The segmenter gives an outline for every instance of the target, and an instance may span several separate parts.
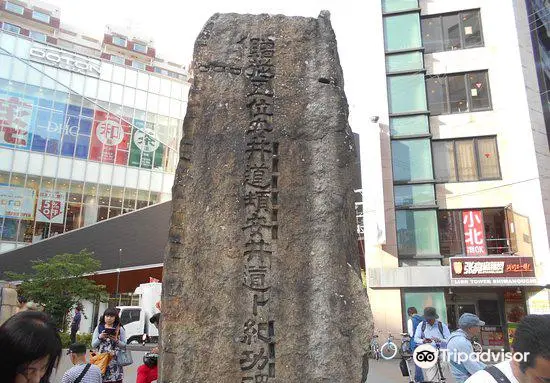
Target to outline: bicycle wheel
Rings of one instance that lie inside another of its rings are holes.
[[[397,353],[398,349],[394,342],[387,342],[382,346],[381,351],[381,356],[386,360],[390,360],[394,358]]]

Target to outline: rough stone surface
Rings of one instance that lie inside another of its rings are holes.
[[[276,15],[214,14],[207,23],[196,42],[194,56],[194,80],[185,119],[180,161],[173,190],[173,213],[164,271],[160,382],[218,382],[222,383],[295,382],[365,382],[368,369],[366,351],[372,331],[372,318],[366,293],[361,284],[353,198],[353,166],[356,154],[348,121],[348,108],[335,37],[328,12],[322,12],[317,19]],[[249,144],[256,139],[266,144],[265,158]],[[262,248],[270,253],[246,253]],[[267,200],[254,199],[267,192]]]

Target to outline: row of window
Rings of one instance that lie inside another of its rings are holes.
[[[114,45],[120,46],[126,48],[128,48],[128,43],[127,39],[119,36],[113,35],[112,37],[112,41]],[[147,45],[142,44],[133,42],[135,43],[132,43],[130,50],[131,49],[138,52],[146,54],[148,49]]]
[[[47,36],[43,33],[31,30],[29,32],[29,37],[34,40],[39,42],[43,42],[43,43],[47,42]],[[5,22],[2,23],[2,28],[3,30],[17,34],[21,34],[21,28],[18,26]]]
[[[24,14],[24,7],[20,5],[7,1],[5,4],[5,9],[10,12],[22,15]],[[49,15],[45,13],[34,10],[32,12],[32,18],[39,21],[50,24],[50,15]]]
[[[433,178],[438,182],[458,182],[496,180],[501,179],[499,160],[496,137],[477,137],[473,138],[461,138],[449,140],[432,140],[431,145],[435,174],[432,178],[432,163],[429,139],[417,139],[393,140],[392,145],[392,159],[394,178],[396,182],[421,181],[429,181]],[[399,204],[396,198],[396,204]]]

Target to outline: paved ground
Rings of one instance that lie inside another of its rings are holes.
[[[402,376],[399,367],[399,360],[393,360],[389,361],[381,360],[378,361],[370,360],[370,366],[367,383],[409,383],[408,378]],[[124,368],[124,383],[135,383],[137,367],[142,364],[142,358],[145,353],[141,347],[133,348],[132,355],[135,363],[132,365]],[[72,366],[69,357],[65,355],[65,350],[64,350],[62,360],[59,367],[59,373],[52,379],[52,383],[61,383],[61,379],[64,372]],[[446,383],[455,383],[447,367],[446,369],[445,375],[447,379]],[[291,382],[294,383],[306,383],[304,382]],[[151,348],[148,346],[147,350]]]

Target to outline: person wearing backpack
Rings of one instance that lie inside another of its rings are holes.
[[[407,330],[410,337],[410,350],[412,354],[417,346],[414,340],[415,331],[418,326],[425,319],[419,315],[415,307],[410,307],[406,310],[409,317],[407,324]],[[419,383],[423,381],[423,374],[422,370],[419,366],[415,365],[415,373],[414,382]]]
[[[458,321],[459,329],[453,332],[447,341],[447,348],[449,352],[449,363],[451,367],[451,372],[455,379],[455,383],[463,383],[471,376],[478,371],[486,368],[485,364],[476,360],[471,360],[471,358],[464,360],[465,356],[474,354],[471,338],[480,334],[480,328],[486,324],[475,315],[470,313],[463,313]]]
[[[485,370],[479,371],[467,379],[465,383],[546,383],[550,382],[550,315],[536,315],[532,314],[524,317],[519,324],[516,330],[512,344],[511,351],[520,354],[495,365],[487,367]],[[522,356],[521,360],[517,361],[518,356]]]
[[[79,343],[74,343],[69,346],[67,354],[70,355],[74,367],[65,372],[62,378],[62,383],[102,383],[102,375],[100,369],[96,366],[92,364],[86,363],[86,345]]]
[[[445,348],[446,344],[446,339],[450,338],[450,332],[447,325],[438,320],[439,317],[434,307],[426,307],[424,310],[424,321],[421,322],[416,329],[415,333],[414,340],[417,345],[424,344],[430,344],[435,348]],[[424,376],[424,380],[429,382],[436,381],[439,374],[439,364],[437,364],[432,367],[423,370]]]

